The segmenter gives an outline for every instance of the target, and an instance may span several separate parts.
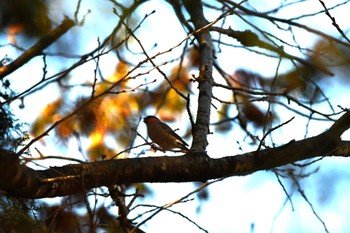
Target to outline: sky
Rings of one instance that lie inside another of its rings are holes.
[[[193,200],[175,205],[172,210],[180,212],[210,232],[225,233],[240,232],[323,232],[323,225],[317,218],[309,204],[295,190],[292,196],[292,203],[289,202],[281,186],[272,171],[261,171],[248,176],[226,178],[209,186],[210,197],[209,201],[199,202],[194,195]],[[350,187],[349,182],[346,178],[350,175],[347,169],[350,162],[344,158],[327,158],[306,168],[309,172],[319,169],[317,173],[302,180],[301,185],[316,212],[326,224],[330,232],[348,232],[350,227],[347,223],[350,216],[349,205],[349,199],[344,195]],[[151,38],[142,42],[150,49],[156,40],[157,46],[153,53],[166,50],[172,45],[176,45],[186,36],[181,26],[173,15],[171,8],[160,1],[154,1],[154,4],[145,4],[138,10],[140,17],[156,9],[156,13],[146,21],[145,26],[149,30],[144,30],[139,34],[140,38]],[[77,28],[67,36],[73,37],[78,35],[83,38],[93,38],[88,43],[80,44],[82,53],[97,47],[97,38],[104,38],[109,28],[109,23],[113,18],[113,14],[105,14],[106,18],[94,20],[102,14],[111,10],[110,5],[98,3],[91,1],[83,1],[81,11],[83,16],[89,8],[92,12],[86,16],[84,30]],[[224,51],[220,54],[220,64],[228,70],[234,71],[239,68],[246,68],[266,76],[273,75],[277,66],[277,61],[266,57],[253,54],[239,48],[234,56],[230,50]],[[213,157],[222,157],[242,153],[240,146],[245,153],[255,149],[247,143],[236,144],[236,139],[228,142],[226,138],[245,138],[245,133],[238,130],[234,130],[224,135],[217,133],[209,136],[208,154]],[[178,214],[163,211],[144,225],[147,232],[202,232],[197,226]],[[192,183],[177,184],[172,182],[164,184],[149,184],[153,191],[153,196],[139,202],[161,206],[179,199],[195,189]],[[14,113],[27,122],[32,122],[44,106],[60,96],[53,84],[42,92],[38,92],[25,99],[26,108],[18,109],[19,101],[13,104]],[[11,75],[18,91],[25,90],[30,85],[40,80],[42,69],[42,58],[38,57]],[[290,124],[286,125],[282,131],[276,131],[275,136],[281,144],[286,143],[293,139],[300,139],[304,137],[307,122],[303,119],[296,119]],[[288,18],[301,13],[308,13],[322,10],[318,1],[307,1],[303,6],[297,9],[291,8],[287,11],[279,12],[282,16]],[[337,99],[343,107],[348,107],[346,92],[347,87],[341,85],[327,87],[327,92]],[[63,17],[59,9],[71,16],[74,12],[76,2],[65,0],[63,4],[57,4],[61,1],[55,1],[57,5],[51,17],[58,19]],[[310,18],[306,19],[309,24],[314,24],[320,30],[336,33],[329,19],[324,15],[316,20]],[[95,65],[90,62],[72,73],[78,82],[91,76]],[[49,138],[45,145],[38,143],[34,145],[47,154],[57,154],[57,148],[63,149],[55,139]],[[114,72],[115,60],[114,56],[110,54],[101,58],[101,68],[106,75]],[[329,127],[330,123],[319,122],[309,124],[309,136],[317,135]],[[62,154],[80,155],[75,141],[71,140]],[[350,27],[347,17],[341,17],[347,13],[336,11],[337,21],[344,29]],[[249,1],[250,4],[260,11],[264,11],[264,7],[269,8],[265,1]],[[299,41],[305,47],[311,46],[316,38],[303,34],[303,40]],[[282,180],[288,192],[294,188],[289,181]],[[12,48],[1,48],[0,53],[16,53]],[[281,116],[281,122],[290,118],[294,114],[286,113]],[[232,25],[239,27],[247,26],[232,19]],[[290,64],[282,62],[282,70],[290,70]],[[181,49],[176,49],[170,55],[175,57],[181,53]],[[218,16],[208,12],[207,19],[212,20]],[[145,137],[146,133],[145,126],[141,125],[139,130]],[[7,40],[1,35],[0,43],[4,44]],[[34,69],[37,74],[27,77]],[[24,87],[23,80],[14,77],[23,77],[26,81]],[[327,5],[336,1],[324,1]],[[213,114],[212,121],[216,120],[217,115]],[[168,19],[162,24],[158,24],[163,19]],[[51,166],[52,161],[48,161],[46,166]],[[48,74],[57,72],[50,69]],[[56,62],[54,58],[50,58],[52,63]],[[84,39],[76,38],[82,43]],[[45,199],[52,202],[56,199]],[[176,124],[170,124],[174,129]],[[186,114],[182,120],[186,121]],[[158,151],[155,155],[162,155]],[[287,35],[278,35],[282,38]],[[347,133],[344,139],[349,138]],[[231,153],[227,153],[229,147]],[[344,11],[349,8],[345,6]],[[301,31],[296,33],[305,33]]]

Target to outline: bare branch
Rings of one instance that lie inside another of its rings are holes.
[[[345,40],[350,44],[350,40],[345,34],[338,24],[337,23],[334,17],[332,16],[331,15],[325,4],[322,0],[319,0],[319,1],[324,9],[325,9],[325,14],[331,19],[332,23],[332,24],[338,31]]]

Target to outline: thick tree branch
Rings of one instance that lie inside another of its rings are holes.
[[[213,82],[212,78],[213,60],[213,47],[211,38],[210,33],[207,27],[208,23],[204,16],[202,4],[200,0],[185,0],[184,3],[186,9],[190,15],[192,24],[194,24],[196,32],[195,36],[199,44],[200,63],[199,66],[199,75],[198,79],[199,85],[198,90],[199,88],[198,106],[196,123],[193,132],[193,141],[191,151],[200,153],[205,152],[208,143],[206,138],[209,131],[210,113],[212,94],[212,90]]]
[[[349,148],[348,143],[340,140],[342,133],[350,128],[350,112],[346,112],[340,119],[336,121],[330,129],[320,135],[299,141],[292,141],[280,147],[251,152],[244,154],[216,159],[212,159],[206,156],[189,156],[167,157],[169,156],[112,160],[55,167],[41,171],[36,171],[21,164],[16,154],[5,150],[0,150],[0,188],[10,196],[26,198],[38,198],[62,196],[84,192],[95,187],[107,186],[143,182],[179,182],[202,181],[224,177],[246,175],[262,170],[270,169],[298,161],[314,157],[335,155],[346,156],[345,148]]]
[[[75,25],[74,21],[73,21],[67,17],[66,17],[60,25],[45,36],[42,38],[34,45],[15,60],[9,64],[3,67],[0,67],[0,79],[1,79],[16,70],[20,67],[26,63],[31,59],[36,56],[42,54],[42,51],[52,44],[53,43],[60,37],[64,34],[71,28]]]

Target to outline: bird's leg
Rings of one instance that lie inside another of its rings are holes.
[[[160,147],[159,147],[153,143],[150,143],[151,148],[155,151],[159,150],[160,151],[164,152],[165,154],[165,150]]]

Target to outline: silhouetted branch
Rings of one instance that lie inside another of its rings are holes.
[[[188,152],[185,156],[171,157],[166,156],[129,159],[109,160],[50,168],[42,171],[37,171],[21,164],[15,153],[4,150],[0,150],[0,189],[4,190],[10,196],[26,198],[38,198],[70,195],[83,192],[96,187],[144,182],[182,182],[201,181],[232,176],[248,175],[257,171],[270,169],[298,161],[321,156],[337,155],[336,151],[344,148],[344,143],[340,139],[341,134],[350,127],[350,112],[347,112],[334,123],[330,129],[314,137],[298,141],[292,141],[282,146],[243,154],[216,159],[212,159],[206,156],[205,151],[201,154]],[[339,156],[345,156],[342,152]]]
[[[70,19],[66,16],[62,23],[48,34],[42,38],[34,45],[29,49],[27,50],[15,60],[9,64],[3,67],[0,67],[0,79],[4,78],[6,76],[14,71],[23,65],[36,56],[41,55],[44,49],[45,49],[53,43],[60,37],[64,34],[71,28],[75,25],[74,21]]]
[[[325,4],[322,0],[319,0],[319,1],[324,9],[325,9],[325,14],[331,19],[332,23],[332,24],[338,31],[345,40],[349,43],[350,43],[350,40],[343,31],[337,23],[334,17],[332,16],[331,15],[328,9]]]

